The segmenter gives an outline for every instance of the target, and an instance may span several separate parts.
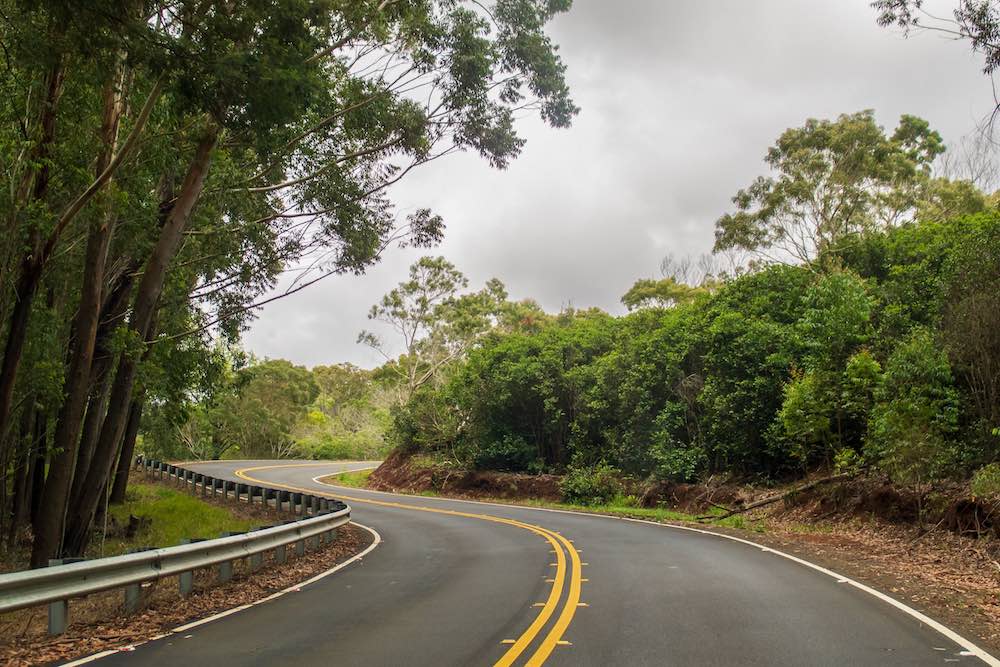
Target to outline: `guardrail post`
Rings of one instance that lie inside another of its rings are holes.
[[[48,608],[48,635],[60,635],[66,632],[68,621],[69,610],[68,605],[68,600],[62,600],[49,603]]]
[[[221,583],[225,583],[231,581],[233,576],[233,566],[232,561],[224,561],[218,565],[218,581]]]
[[[276,564],[282,564],[286,563],[287,557],[287,551],[285,545],[281,545],[277,547],[276,546],[274,559]]]
[[[139,610],[141,603],[141,584],[137,583],[129,585],[125,588],[124,604],[126,613],[128,614],[132,614]]]
[[[319,513],[319,498],[316,495],[310,496],[311,500],[311,509],[314,516]]]
[[[185,597],[191,594],[193,590],[193,570],[180,573],[179,578],[179,591],[181,596]],[[181,544],[190,544],[195,542],[204,541],[201,539],[185,538],[181,540]]]
[[[263,553],[258,551],[250,555],[249,562],[250,571],[256,573],[263,567]],[[263,530],[272,526],[262,526],[253,530]]]
[[[284,510],[284,506],[289,497],[289,492],[283,490],[279,490],[276,496],[275,507],[279,512]]]
[[[66,632],[69,621],[69,600],[58,600],[48,604],[48,635],[60,635]],[[68,558],[66,559],[49,559],[48,566],[56,566],[84,560],[80,558]]]
[[[296,555],[299,556],[303,556],[305,553],[306,544],[305,543],[305,539],[301,539],[296,541],[295,545]]]

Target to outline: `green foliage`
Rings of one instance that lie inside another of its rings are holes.
[[[956,451],[960,402],[947,357],[932,332],[918,328],[896,350],[887,361],[883,383],[878,393],[871,424],[872,444],[884,466],[899,480],[906,483],[918,483],[943,477],[951,472],[957,461]]]
[[[401,397],[404,401],[426,384],[440,380],[449,365],[456,361],[497,323],[511,322],[514,317],[530,315],[518,312],[518,305],[509,303],[505,286],[497,279],[489,280],[483,290],[473,293],[459,294],[468,284],[467,278],[452,264],[442,257],[422,257],[409,268],[410,278],[383,296],[382,300],[371,308],[368,318],[390,325],[401,339],[404,354],[394,363],[386,364],[383,368],[396,374],[396,381],[403,390]],[[393,362],[386,343],[370,331],[362,331],[357,339],[381,353],[389,362]]]
[[[847,235],[886,228],[906,219],[921,200],[932,162],[945,149],[940,136],[921,119],[905,114],[890,136],[876,122],[872,110],[839,116],[835,121],[808,119],[803,127],[785,130],[764,160],[776,176],[759,178],[732,198],[737,210],[717,220],[715,250],[742,249],[759,253],[771,259],[811,262]]]
[[[373,377],[373,373],[347,364],[319,366],[312,369],[313,377],[319,387],[319,394],[306,414],[293,429],[297,454],[316,459],[342,459],[369,460],[379,458],[388,452],[389,446],[384,436],[391,423],[390,409],[394,400],[392,390],[383,386]]]
[[[605,463],[601,462],[593,466],[587,467],[570,466],[560,482],[560,489],[566,502],[584,505],[601,505],[610,503],[622,494],[623,489],[620,477],[620,471]]]
[[[679,282],[674,277],[668,277],[660,280],[640,279],[622,296],[621,301],[630,311],[647,307],[667,307],[690,302],[699,294],[706,292],[705,288],[692,287]]]
[[[369,478],[374,470],[368,470],[354,471],[336,474],[323,479],[322,481],[338,485],[356,488],[365,488]]]
[[[995,267],[1000,266],[1000,216],[991,211],[943,224],[934,220],[858,235],[838,246],[841,262],[827,271],[775,264],[725,281],[711,293],[667,308],[646,306],[617,319],[595,312],[568,312],[539,321],[531,329],[509,330],[497,327],[477,343],[438,386],[424,388],[396,412],[392,442],[417,451],[446,451],[451,459],[484,469],[561,472],[571,465],[584,471],[605,463],[626,474],[683,482],[719,473],[771,480],[800,476],[816,468],[841,470],[882,469],[906,484],[965,474],[995,459],[998,442],[987,409],[989,384],[971,378],[997,378],[989,324],[995,314],[977,301],[972,312],[958,309],[967,297],[986,301],[997,293]],[[961,337],[960,322],[978,335]]]
[[[226,531],[241,532],[251,529],[255,524],[250,520],[236,516],[225,508],[215,506],[185,493],[153,484],[135,484],[129,488],[125,504],[109,507],[110,516],[120,525],[128,525],[130,515],[149,521],[132,539],[110,538],[102,547],[102,555],[108,556],[128,553],[130,549],[152,546],[159,547],[175,546],[186,538],[213,538]]]
[[[974,497],[989,499],[995,499],[1000,498],[1000,463],[993,463],[982,467],[975,472],[972,478],[971,485],[971,490]]]
[[[332,274],[365,272],[392,245],[430,247],[442,239],[444,220],[423,207],[404,217],[395,208],[389,189],[414,168],[451,152],[474,151],[495,167],[505,168],[524,148],[514,116],[536,111],[546,126],[567,127],[576,113],[557,48],[546,31],[551,19],[570,8],[567,0],[348,2],[341,0],[246,0],[230,4],[181,0],[174,3],[23,1],[2,2],[3,72],[0,76],[0,219],[0,329],[5,356],[0,377],[0,476],[21,480],[35,458],[49,461],[46,500],[35,518],[36,562],[43,562],[61,548],[79,551],[118,452],[131,452],[132,436],[120,443],[128,415],[142,413],[142,446],[161,454],[198,456],[375,453],[388,417],[388,402],[372,390],[362,399],[343,389],[345,407],[324,402],[309,371],[275,360],[247,366],[218,359],[218,349],[233,349],[257,307]],[[479,301],[464,299],[443,345],[470,335]],[[25,499],[10,496],[15,484],[3,484],[0,503],[24,520]],[[303,266],[285,293],[264,297],[294,266]],[[312,407],[327,419],[308,419]]]

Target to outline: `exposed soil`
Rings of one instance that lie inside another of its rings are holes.
[[[1000,507],[971,497],[967,486],[957,485],[916,490],[896,488],[883,479],[862,477],[821,485],[743,514],[746,529],[727,528],[710,523],[676,522],[703,529],[742,537],[800,557],[850,577],[893,596],[953,628],[995,654],[1000,653]],[[559,476],[514,475],[505,473],[448,471],[444,466],[425,467],[412,458],[396,453],[369,477],[369,488],[408,493],[434,492],[455,497],[514,501],[532,499],[560,502]],[[742,508],[760,499],[785,494],[797,484],[784,488],[763,488],[714,482],[706,484],[673,484],[629,481],[627,487],[643,507],[663,507],[695,515]]]
[[[423,466],[405,453],[393,452],[368,478],[368,489],[418,494],[429,491],[442,494],[473,498],[503,499],[512,500],[530,498],[552,501],[559,501],[563,498],[559,488],[559,476],[457,470],[446,465]]]
[[[24,610],[0,616],[0,663],[15,666],[45,664],[64,661],[111,649],[129,651],[136,645],[155,637],[171,633],[172,629],[224,610],[251,603],[293,586],[325,571],[365,549],[373,541],[370,533],[352,524],[337,529],[335,542],[308,550],[304,556],[296,557],[293,549],[288,549],[288,561],[280,566],[273,563],[271,554],[265,554],[263,570],[250,574],[247,562],[237,562],[234,567],[234,579],[226,584],[217,584],[214,569],[197,571],[194,577],[195,591],[187,597],[180,597],[177,577],[170,577],[143,587],[143,611],[133,615],[124,615],[122,590],[111,591],[70,601],[70,624],[65,634],[54,638],[47,635],[47,611],[44,607]],[[242,515],[261,519],[261,524],[288,518],[286,514],[258,505],[250,506],[206,498],[206,502],[219,504]]]

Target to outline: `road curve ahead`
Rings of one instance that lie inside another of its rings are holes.
[[[956,635],[951,637],[855,585],[761,547],[695,531],[587,515],[434,498],[405,496],[322,485],[314,479],[338,471],[361,469],[374,464],[271,461],[223,461],[190,466],[211,475],[330,494],[350,503],[354,520],[379,532],[382,542],[363,559],[298,591],[103,660],[109,664],[153,666],[198,665],[428,665],[893,665],[1000,664]]]

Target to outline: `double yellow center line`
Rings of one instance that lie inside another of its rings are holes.
[[[548,623],[557,610],[568,580],[568,595],[556,620],[525,665],[535,667],[542,665],[560,643],[580,603],[582,580],[582,563],[578,552],[570,541],[558,533],[539,526],[493,515],[461,512],[453,510],[349,496],[337,493],[331,494],[351,502],[470,518],[510,525],[532,532],[542,537],[551,545],[556,557],[556,571],[552,579],[552,587],[538,614],[530,625],[495,664],[496,667],[510,667],[529,648]],[[282,484],[252,477],[248,473],[261,470],[294,467],[317,467],[324,464],[285,464],[252,467],[236,470],[234,475],[248,481],[308,494],[324,493],[316,490]]]

